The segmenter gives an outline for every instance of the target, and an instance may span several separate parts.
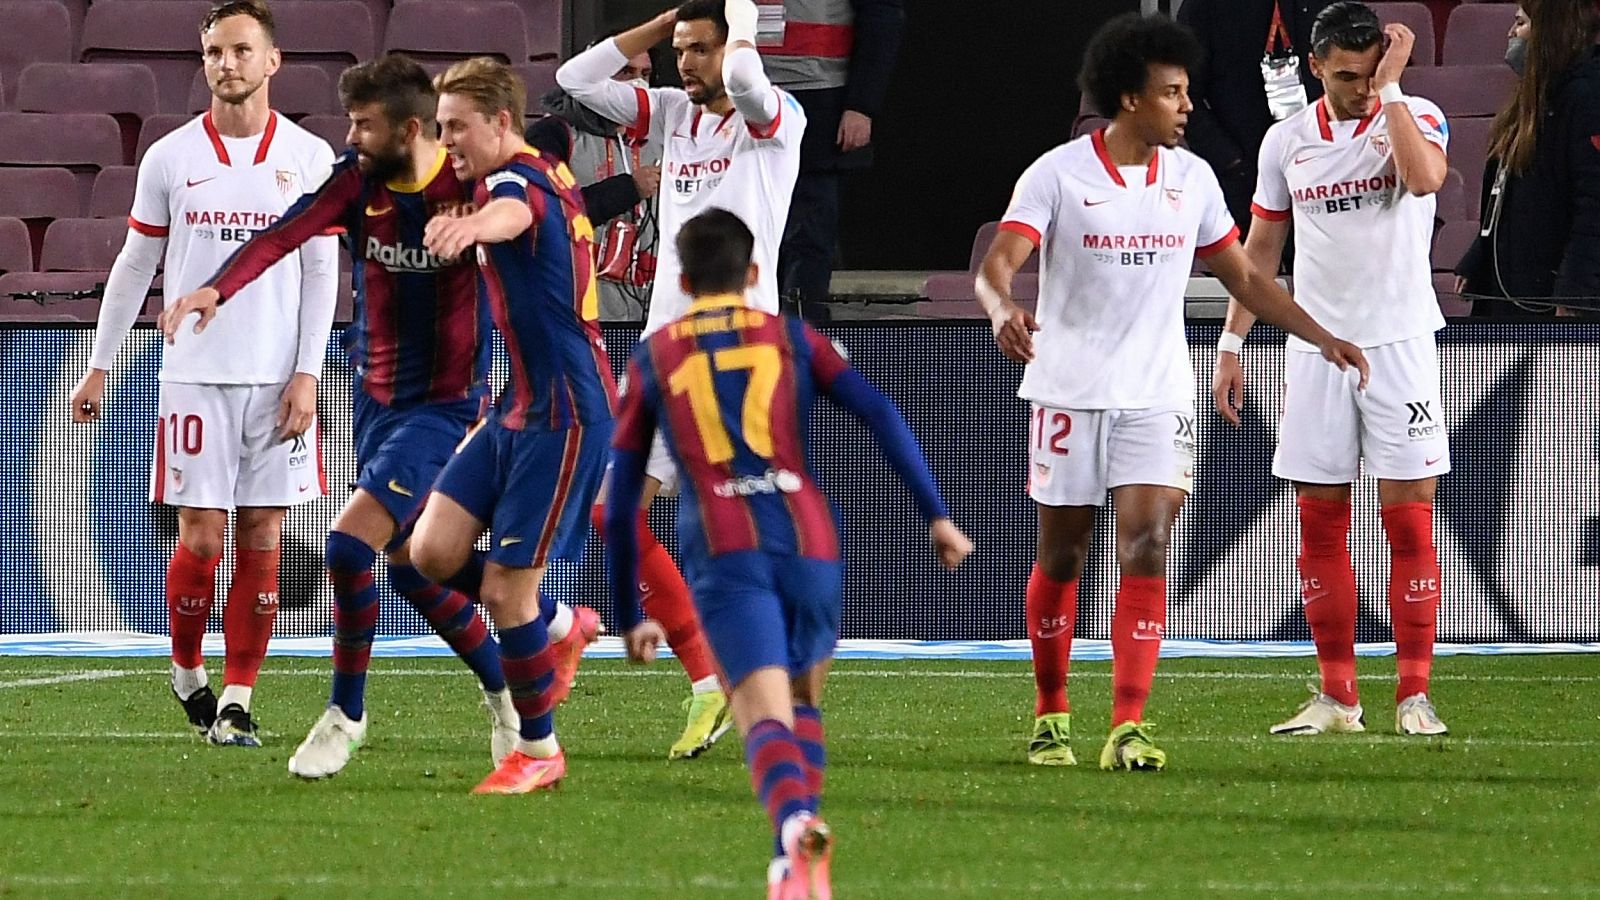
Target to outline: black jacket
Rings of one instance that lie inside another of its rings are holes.
[[[1260,66],[1273,19],[1274,0],[1185,0],[1179,10],[1177,20],[1193,29],[1205,50],[1205,60],[1196,72],[1191,72],[1190,96],[1194,106],[1185,132],[1188,146],[1221,173],[1240,165],[1252,173],[1256,170],[1258,151],[1267,130],[1275,122],[1268,108]],[[1310,33],[1315,17],[1333,0],[1283,0],[1278,4],[1300,63],[1300,77],[1312,102],[1322,95],[1321,84],[1311,75],[1309,63]]]
[[[837,144],[838,129],[843,113],[850,109],[876,119],[883,106],[898,55],[905,19],[902,0],[852,0],[855,10],[855,41],[850,61],[847,85],[841,88],[792,92],[806,113],[807,125],[802,141],[802,169],[813,170],[857,169],[871,166],[872,144],[847,154],[840,154]]]
[[[1466,279],[1465,293],[1478,296],[1536,298],[1589,298],[1577,307],[1600,308],[1600,51],[1598,47],[1568,76],[1542,119],[1531,166],[1526,173],[1508,175],[1500,216],[1490,236],[1476,239],[1458,265],[1455,272]],[[1499,167],[1492,157],[1485,166],[1480,221],[1488,221],[1493,202],[1491,191]],[[1482,315],[1518,314],[1520,310],[1508,303],[1478,299],[1473,312]]]

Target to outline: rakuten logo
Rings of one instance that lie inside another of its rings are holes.
[[[790,494],[799,492],[804,487],[804,480],[798,473],[785,469],[768,469],[764,474],[757,476],[746,476],[728,480],[714,486],[713,493],[717,496],[726,499],[783,493]]]
[[[431,273],[444,267],[443,262],[435,255],[423,249],[383,243],[375,237],[369,236],[366,249],[366,257],[379,263],[392,272]]]

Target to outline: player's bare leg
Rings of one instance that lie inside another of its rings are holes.
[[[646,616],[659,622],[667,633],[667,643],[691,680],[691,695],[683,702],[687,718],[684,730],[669,749],[669,759],[687,759],[696,757],[712,746],[732,726],[726,696],[718,675],[713,655],[702,632],[688,588],[675,562],[656,537],[648,522],[648,509],[664,486],[659,479],[646,475],[637,524],[641,602]],[[603,515],[606,486],[602,487],[591,516],[598,532],[604,534]]]
[[[1038,765],[1064,766],[1077,764],[1070,747],[1070,706],[1066,684],[1077,615],[1077,592],[1093,529],[1095,508],[1087,506],[1050,506],[1038,504],[1039,525],[1036,562],[1027,586],[1026,606],[1036,688],[1035,721],[1028,748],[1028,762]]]
[[[816,718],[817,745],[813,748],[800,735],[803,708],[814,713],[830,661],[825,660],[793,680],[784,668],[773,666],[757,669],[732,688],[730,702],[734,721],[745,741],[746,758],[755,792],[765,808],[775,833],[774,857],[768,869],[769,897],[831,897],[829,869],[833,835],[825,821],[817,814],[819,789],[822,782],[820,716]],[[812,758],[820,761],[813,771]]]
[[[1143,716],[1164,635],[1166,612],[1166,573],[1171,531],[1187,494],[1179,488],[1142,484],[1119,486],[1112,491],[1116,512],[1116,554],[1122,572],[1112,617],[1113,691],[1112,731],[1100,756],[1101,769],[1159,770],[1165,767],[1166,753],[1155,746]]]
[[[235,568],[224,612],[225,659],[224,688],[219,698],[217,719],[207,736],[212,744],[251,747],[260,746],[251,712],[253,690],[268,647],[278,608],[278,585],[281,531],[286,509],[278,507],[242,507],[237,511]]]
[[[1297,560],[1305,613],[1316,648],[1321,685],[1291,718],[1269,728],[1270,734],[1311,735],[1326,733],[1354,733],[1364,731],[1364,713],[1359,701],[1354,650],[1354,638],[1358,604],[1355,577],[1348,545],[1351,511],[1351,485],[1296,483],[1301,550]]]
[[[167,569],[166,588],[172,649],[172,691],[184,709],[191,724],[202,736],[209,732],[217,716],[217,697],[209,685],[202,652],[202,643],[215,597],[215,572],[221,558],[228,519],[227,510],[181,507],[178,511],[178,543]]]
[[[1437,486],[1437,477],[1413,480],[1379,479],[1379,497],[1384,530],[1391,549],[1391,572],[1388,596],[1395,641],[1398,673],[1396,732],[1407,735],[1441,735],[1449,731],[1436,712],[1428,694],[1441,591],[1441,573],[1433,535],[1433,507]]]

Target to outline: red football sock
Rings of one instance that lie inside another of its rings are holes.
[[[173,662],[185,668],[195,668],[203,665],[202,643],[215,593],[215,572],[221,556],[206,559],[196,554],[180,541],[169,563],[166,581],[166,591],[172,647],[171,654]]]
[[[240,548],[237,553],[236,566],[224,613],[224,633],[226,641],[224,685],[254,686],[268,647],[278,607],[278,581],[280,548],[263,551]]]
[[[700,628],[689,590],[674,561],[650,528],[645,511],[639,510],[636,522],[638,550],[638,578],[641,584],[641,605],[645,615],[661,624],[666,633],[668,644],[692,682],[718,674],[709,646]],[[592,510],[591,520],[600,534],[604,534],[603,504],[596,504]]]
[[[1066,686],[1077,611],[1077,579],[1061,582],[1048,578],[1036,562],[1029,577],[1025,601],[1036,686],[1036,716],[1071,711]]]
[[[1430,503],[1417,502],[1392,505],[1382,508],[1382,520],[1391,550],[1391,575],[1388,595],[1397,653],[1398,684],[1396,698],[1400,700],[1428,690],[1441,594],[1441,572],[1433,539],[1433,509]]]
[[[1114,607],[1111,630],[1113,657],[1113,703],[1112,726],[1142,721],[1144,706],[1150,692],[1164,630],[1166,609],[1166,581],[1164,577],[1144,577],[1123,575],[1121,579]]]
[[[1332,501],[1302,496],[1298,501],[1302,551],[1298,558],[1305,615],[1315,643],[1323,693],[1346,705],[1357,705],[1358,701],[1354,640],[1358,605],[1355,576],[1348,546],[1351,507],[1348,501]]]

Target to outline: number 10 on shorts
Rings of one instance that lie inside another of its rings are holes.
[[[175,455],[180,453],[190,456],[197,456],[201,452],[203,445],[203,421],[198,415],[190,414],[181,416],[175,412],[167,417],[166,422],[170,452]]]

